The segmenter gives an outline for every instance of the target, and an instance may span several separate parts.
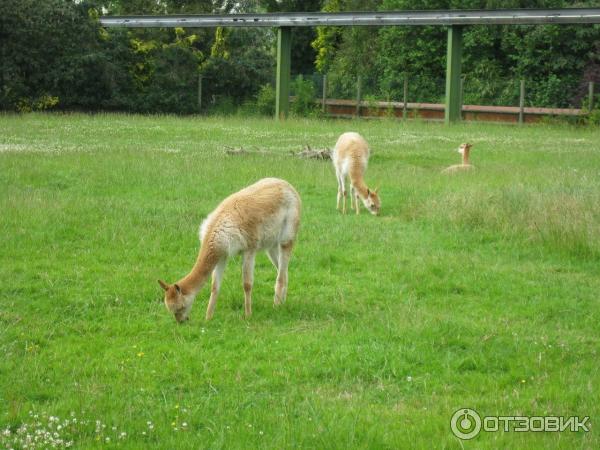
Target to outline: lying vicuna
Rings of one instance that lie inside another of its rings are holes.
[[[441,172],[444,173],[453,173],[461,171],[473,169],[475,167],[469,163],[469,159],[470,149],[472,148],[472,144],[466,143],[462,143],[458,149],[458,152],[462,154],[462,164],[453,165],[448,167]]]
[[[332,159],[335,169],[338,183],[337,206],[338,211],[340,207],[340,200],[343,200],[342,212],[346,214],[346,200],[345,179],[349,174],[351,193],[351,208],[355,209],[357,214],[359,214],[360,206],[358,201],[359,197],[368,211],[375,215],[379,215],[380,205],[380,200],[378,194],[378,189],[372,191],[368,188],[363,179],[364,173],[367,167],[369,156],[369,148],[367,143],[364,138],[357,133],[353,132],[348,132],[341,135],[338,139],[332,154]]]
[[[172,312],[179,323],[187,319],[194,300],[211,273],[212,281],[211,293],[206,313],[206,321],[212,318],[224,271],[228,258],[243,252],[243,285],[245,296],[245,317],[251,316],[251,296],[255,256],[258,251],[265,250],[269,258],[277,270],[274,304],[277,305],[285,301],[288,282],[287,268],[299,226],[301,202],[299,195],[291,185],[282,179],[266,178],[226,198],[203,222],[200,229],[201,246],[197,260],[190,273],[172,285],[159,280],[159,284],[165,291],[165,304],[168,310]]]

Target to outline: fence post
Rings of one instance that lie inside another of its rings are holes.
[[[327,85],[327,76],[325,73],[323,76],[322,101],[322,110],[324,114],[326,111],[326,105]]]
[[[202,74],[199,74],[198,77],[198,111],[201,112],[202,108],[202,84],[203,78]]]
[[[459,114],[460,120],[463,120],[463,110],[464,90],[464,81],[465,81],[464,77],[461,77],[460,84],[459,103],[459,109],[460,113]]]
[[[276,107],[275,115],[278,120],[287,118],[289,111],[290,74],[291,62],[291,27],[279,27],[277,35],[277,50],[276,93]]]
[[[356,112],[356,116],[359,117],[360,117],[360,113],[361,95],[361,77],[362,76],[358,75],[357,80],[357,97]]]
[[[520,85],[520,89],[519,110],[519,117],[518,122],[521,126],[522,125],[524,121],[524,114],[525,92],[525,80],[521,80]]]
[[[406,120],[408,115],[407,110],[408,87],[408,79],[406,74],[404,78],[403,95],[403,120]]]
[[[588,87],[588,93],[589,97],[588,102],[588,106],[590,113],[593,109],[594,105],[594,82],[592,81],[590,81]]]
[[[462,51],[462,35],[463,27],[459,25],[450,25],[448,29],[446,80],[445,109],[445,121],[446,125],[460,121],[461,112],[459,100],[460,92],[461,67]]]

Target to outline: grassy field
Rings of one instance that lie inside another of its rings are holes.
[[[588,128],[467,124],[450,127],[419,122],[290,120],[284,123],[248,118],[189,118],[112,115],[46,115],[0,116],[0,439],[0,448],[24,448],[28,438],[81,448],[171,449],[224,448],[396,449],[401,448],[599,448],[600,325],[600,130]],[[166,311],[157,278],[172,282],[189,272],[198,253],[198,224],[225,196],[265,176],[283,177],[294,185],[303,199],[303,215],[298,243],[291,262],[288,301],[282,308],[272,308],[275,272],[264,253],[257,258],[252,319],[244,320],[240,257],[229,262],[213,321],[203,321],[209,288],[202,290],[188,322],[179,326]],[[289,155],[308,144],[315,148],[332,147],[339,133],[358,130],[369,140],[373,152],[366,180],[371,187],[381,186],[382,216],[342,215],[335,210],[336,182],[330,162],[300,160]],[[459,441],[450,430],[451,414],[467,406],[486,416],[591,416],[589,433],[482,432],[472,441]],[[473,142],[474,172],[444,177],[439,170],[461,159],[455,149],[463,141]],[[225,146],[270,152],[228,157]]]

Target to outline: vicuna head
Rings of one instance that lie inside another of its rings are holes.
[[[381,204],[380,199],[378,193],[379,188],[377,188],[373,191],[367,189],[367,196],[363,199],[363,203],[370,213],[374,215],[378,215],[380,210]]]
[[[462,143],[458,149],[458,152],[463,155],[465,155],[465,153],[468,155],[470,148],[471,150],[472,144],[468,143]]]
[[[179,285],[176,284],[170,285],[159,279],[158,282],[165,292],[165,296],[164,301],[167,308],[171,313],[173,313],[177,322],[181,323],[187,320],[192,304],[193,300],[190,296],[186,296],[182,291]]]

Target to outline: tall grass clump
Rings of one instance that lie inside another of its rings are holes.
[[[600,258],[600,193],[588,191],[581,188],[571,192],[542,192],[521,184],[501,188],[497,190],[481,189],[471,192],[450,192],[431,199],[422,206],[421,214],[444,228],[453,227],[458,233],[461,229],[488,234],[495,234],[511,240],[533,244],[541,244],[549,248],[584,258]]]

